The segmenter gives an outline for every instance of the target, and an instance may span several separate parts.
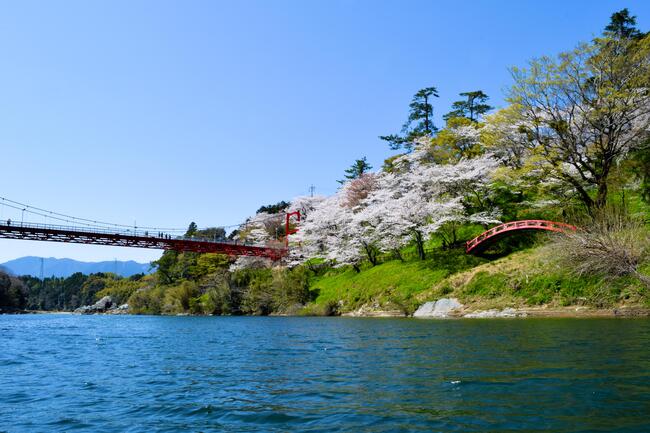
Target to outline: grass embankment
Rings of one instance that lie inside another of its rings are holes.
[[[351,269],[329,272],[312,280],[311,287],[317,296],[313,304],[307,307],[305,312],[311,314],[337,309],[339,313],[351,312],[361,308],[368,310],[399,311],[410,315],[422,303],[445,297],[456,297],[471,310],[512,307],[521,308],[536,306],[562,307],[575,305],[601,309],[622,306],[650,307],[650,294],[636,278],[628,277],[605,279],[596,276],[582,277],[571,275],[561,269],[554,261],[551,253],[543,246],[514,253],[494,261],[467,255],[462,250],[442,251],[424,261],[411,261],[403,262],[396,260],[363,269],[358,273]],[[650,266],[646,266],[643,273],[650,274]]]

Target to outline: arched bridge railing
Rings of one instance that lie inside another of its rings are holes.
[[[466,243],[466,253],[472,253],[481,251],[491,244],[491,242],[506,235],[510,232],[529,230],[543,230],[557,232],[575,231],[578,228],[569,224],[559,222],[544,220],[523,220],[519,221],[513,221],[496,226],[484,232]]]

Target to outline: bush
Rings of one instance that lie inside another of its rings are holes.
[[[149,314],[158,315],[162,313],[162,301],[164,294],[163,288],[157,287],[155,288],[148,288],[140,289],[133,293],[128,300],[128,303],[131,311],[135,314]]]
[[[650,235],[642,219],[630,216],[624,207],[607,206],[582,222],[578,231],[561,235],[556,237],[553,247],[563,268],[574,275],[583,276],[599,276],[610,278],[633,276],[637,278],[650,288],[650,278],[639,271],[639,267],[650,259]]]
[[[224,271],[220,271],[207,276],[201,288],[204,293],[201,297],[202,312],[205,314],[222,315],[231,314],[237,306],[237,302],[233,297],[228,274]]]
[[[189,312],[191,307],[195,308],[195,301],[191,300],[199,295],[199,293],[195,282],[189,281],[183,281],[180,285],[169,287],[165,292],[163,311],[170,314]]]
[[[111,279],[106,282],[105,288],[95,293],[94,298],[98,300],[105,296],[111,296],[111,297],[115,303],[120,304],[126,303],[131,296],[139,289],[145,286],[148,281],[144,279],[136,280],[119,278],[121,279]]]

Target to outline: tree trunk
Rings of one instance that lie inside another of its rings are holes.
[[[598,188],[596,199],[594,203],[595,207],[602,208],[606,205],[607,201],[608,190],[607,179],[605,178],[599,183]]]
[[[364,248],[367,255],[368,259],[373,266],[376,266],[377,262],[377,255],[372,245],[366,244],[364,242]]]
[[[429,117],[428,102],[428,98],[425,94],[424,101],[425,99],[425,105],[424,103],[425,109],[425,131],[427,134],[431,134],[431,133],[429,125]]]
[[[414,231],[414,235],[418,254],[420,260],[425,260],[426,256],[424,248],[424,242],[422,234],[418,231]]]

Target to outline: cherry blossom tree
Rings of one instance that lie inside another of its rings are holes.
[[[335,266],[352,265],[357,267],[363,256],[360,250],[360,245],[353,226],[353,212],[351,208],[345,205],[346,200],[345,187],[337,193],[317,203],[309,214],[302,219],[298,233],[290,236],[290,242],[298,247],[292,248],[289,263],[299,263],[312,258],[319,257],[332,261]]]
[[[425,241],[446,223],[466,221],[470,216],[465,211],[463,200],[468,191],[473,191],[488,184],[490,173],[499,163],[490,156],[460,161],[456,164],[439,165],[427,162],[428,154],[426,148],[420,147],[410,154],[404,156],[394,162],[395,170],[391,173],[386,173],[381,176],[378,188],[367,199],[367,205],[359,217],[367,222],[368,226],[374,228],[380,238],[379,243],[383,249],[397,251],[410,241],[414,242],[421,260],[426,257],[424,246]]]
[[[454,221],[497,221],[494,212],[467,213],[464,199],[468,192],[487,185],[491,171],[498,165],[498,161],[489,156],[461,161],[456,164],[439,165],[430,162],[427,146],[419,146],[412,152],[393,161],[393,171],[376,174],[347,183],[334,195],[320,202],[302,223],[298,234],[291,237],[301,245],[294,253],[293,263],[315,257],[330,259],[336,266],[351,264],[357,269],[359,262],[365,258],[374,265],[379,251],[392,251],[398,253],[399,249],[411,242],[415,243],[420,258],[425,259],[424,243],[445,224]]]

